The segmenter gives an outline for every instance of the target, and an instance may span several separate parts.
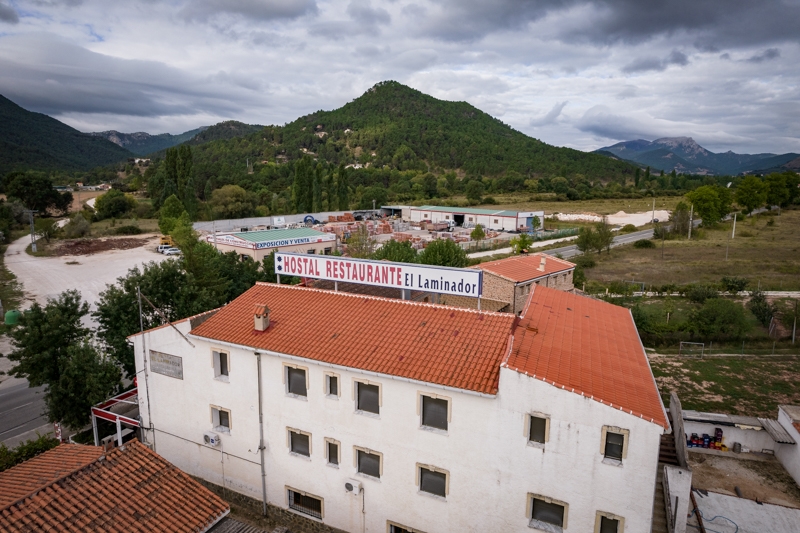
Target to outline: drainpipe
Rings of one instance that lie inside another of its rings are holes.
[[[262,389],[262,376],[261,353],[256,350],[255,354],[257,358],[258,398],[259,422],[260,440],[259,445],[262,489],[262,515],[267,516],[267,504],[266,481],[265,463],[264,452],[265,448],[264,437],[263,414]]]

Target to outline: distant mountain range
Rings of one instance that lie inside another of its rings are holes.
[[[82,133],[46,115],[28,111],[0,95],[0,177],[16,170],[63,171],[87,171],[99,166],[113,164],[133,156],[131,152],[105,139]]]
[[[654,141],[638,140],[621,142],[595,151],[611,157],[621,159],[667,172],[674,170],[678,173],[708,175],[736,175],[748,173],[766,173],[800,169],[800,154],[790,153],[777,155],[772,153],[752,154],[737,154],[731,151],[723,153],[714,153],[697,144],[691,137],[660,138]]]
[[[177,135],[166,133],[154,135],[145,132],[127,133],[123,133],[113,130],[101,132],[94,132],[89,135],[105,138],[115,144],[128,150],[134,154],[140,156],[145,156],[158,151],[172,147],[190,140],[209,127],[205,126]]]

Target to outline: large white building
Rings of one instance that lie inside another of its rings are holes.
[[[490,230],[505,231],[533,231],[534,217],[538,218],[537,229],[542,229],[544,222],[544,211],[519,212],[507,210],[456,207],[426,206],[410,207],[410,221],[415,222],[454,222],[456,226],[461,226],[471,228],[479,224]]]
[[[163,456],[188,473],[333,528],[353,532],[613,532],[650,532],[660,437],[670,426],[629,311],[609,304],[536,285],[521,316],[294,287],[260,283],[220,310],[133,336],[139,382],[140,411],[146,440]]]

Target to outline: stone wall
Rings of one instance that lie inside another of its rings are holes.
[[[506,302],[515,308],[507,310],[518,315],[524,308],[533,285],[541,285],[559,290],[570,291],[574,290],[573,279],[573,269],[566,272],[559,272],[518,285],[511,281],[484,270],[483,283],[483,297],[495,300]]]

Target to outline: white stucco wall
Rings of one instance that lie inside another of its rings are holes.
[[[800,486],[800,433],[793,425],[791,419],[783,409],[779,406],[778,415],[778,421],[791,437],[795,440],[796,444],[777,444],[776,455],[779,460],[787,471]]]
[[[512,231],[517,230],[518,218],[511,216],[489,215],[467,213],[463,213],[464,217],[464,222],[473,225],[480,224],[485,228],[502,231]],[[435,222],[444,222],[454,220],[454,214],[462,215],[457,211],[448,212],[432,211],[425,211],[414,208],[411,209],[411,220],[414,222],[430,221]]]
[[[691,437],[691,433],[697,433],[701,438],[704,433],[708,434],[713,438],[717,427],[723,430],[724,443],[731,451],[735,442],[739,442],[753,452],[760,452],[765,449],[771,450],[775,450],[776,444],[770,435],[764,430],[743,429],[738,427],[726,426],[688,421],[684,420],[684,424],[687,437]]]
[[[263,354],[262,360],[268,501],[286,508],[286,485],[324,499],[324,523],[349,531],[368,531],[385,533],[388,520],[431,533],[458,531],[531,531],[526,513],[527,493],[544,495],[569,504],[566,531],[592,532],[597,510],[625,517],[625,532],[649,531],[661,428],[636,417],[505,368],[501,369],[500,392],[496,397],[483,397],[433,386],[290,359],[273,354]],[[147,348],[183,357],[183,381],[151,372],[147,380],[157,452],[183,470],[252,497],[261,499],[256,358],[252,350],[227,348],[192,337],[193,348],[169,327],[146,334]],[[419,391],[450,397],[452,417],[446,434],[420,428],[417,400]],[[365,379],[382,384],[382,405],[379,419],[355,413],[353,379]],[[604,424],[630,430],[628,451],[621,467],[602,462],[601,435]],[[449,493],[445,500],[417,491],[416,463],[432,465],[450,471]],[[231,435],[221,434],[222,447],[210,448],[201,444],[204,431],[212,430],[210,404],[231,410]],[[524,433],[526,415],[537,411],[551,416],[550,439],[543,449],[530,446]],[[364,447],[383,453],[383,475],[379,481],[356,473],[353,446]],[[307,367],[309,386],[307,400],[287,396],[283,379],[283,362]],[[291,455],[287,446],[287,426],[311,433],[311,458]],[[223,349],[231,354],[229,383],[213,378],[212,349]],[[341,463],[337,469],[326,464],[324,442],[326,436],[341,442]],[[325,371],[339,374],[340,399],[327,398],[323,392]],[[347,478],[360,478],[365,488],[362,501],[343,490]],[[149,425],[148,394],[143,378],[139,380],[141,411],[145,426]],[[141,336],[135,338],[137,370],[143,369]],[[178,326],[188,332],[188,322]]]

